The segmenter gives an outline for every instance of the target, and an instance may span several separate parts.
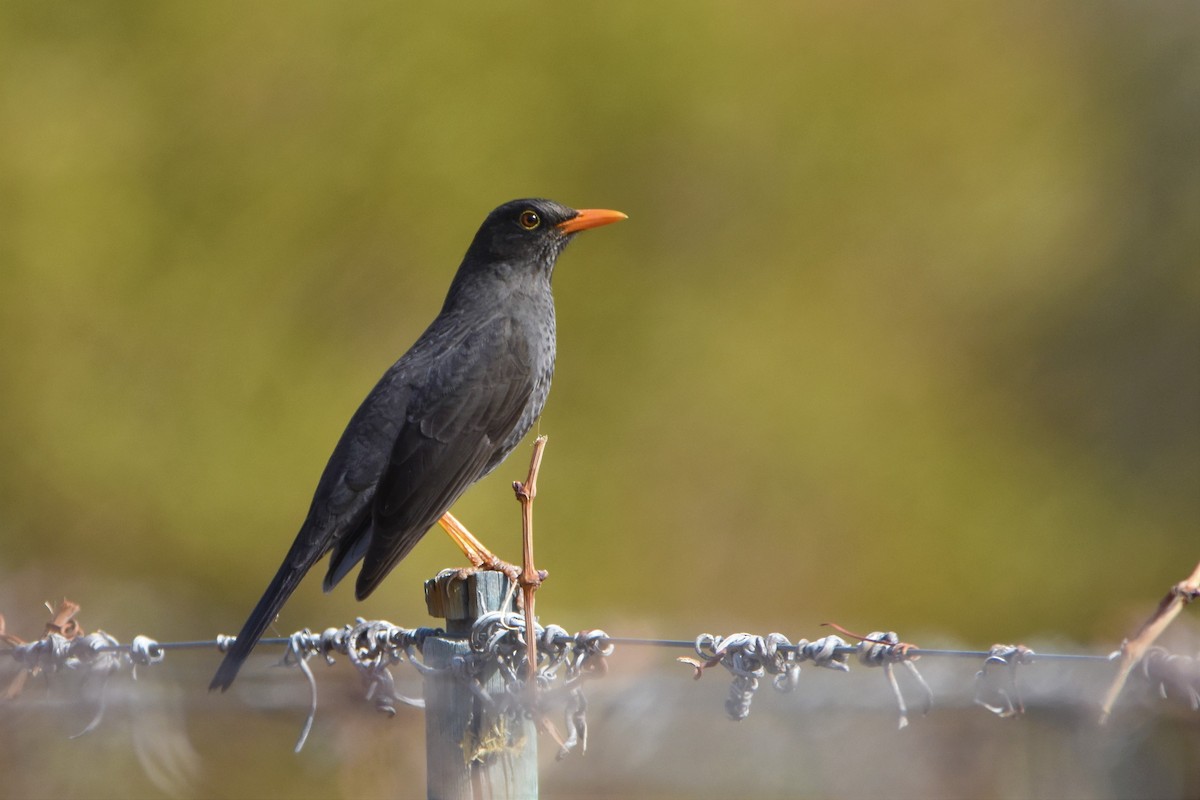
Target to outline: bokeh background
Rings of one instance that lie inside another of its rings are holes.
[[[579,236],[556,269],[560,364],[540,432],[550,435],[537,504],[541,618],[568,627],[677,638],[739,630],[817,637],[825,620],[932,644],[1051,640],[1108,652],[1197,561],[1200,520],[1200,5],[1092,2],[994,4],[464,3],[442,8],[385,3],[6,4],[0,11],[0,604],[10,632],[36,639],[47,616],[40,602],[66,596],[82,604],[84,627],[174,641],[236,632],[291,541],[331,447],[363,395],[432,318],[474,229],[495,204],[529,194],[626,211],[629,222]],[[773,795],[1052,796],[1137,792],[1104,770],[1153,775],[1164,795],[1200,793],[1200,738],[1193,715],[1164,736],[1154,720],[1139,722],[1137,747],[1063,777],[1088,724],[984,721],[966,741],[957,732],[983,710],[929,719],[918,759],[907,733],[863,738],[832,708],[820,740],[850,761],[820,776],[781,744],[800,720],[774,717],[772,734],[721,719],[722,678],[690,685],[665,652],[614,660],[612,681],[666,682],[658,704],[594,706],[592,752],[544,768],[547,795],[735,796],[739,789]],[[382,720],[361,701],[347,667],[322,672],[322,712],[304,755],[289,751],[308,697],[300,680],[258,657],[230,696],[206,695],[215,653],[179,653],[154,670],[94,734],[67,741],[90,717],[39,683],[0,715],[0,794],[15,797],[256,797],[401,796],[423,792],[420,713]],[[281,614],[279,631],[340,625],[358,615],[426,625],[421,581],[462,558],[441,534],[431,535],[365,604],[309,580]],[[502,554],[519,557],[519,516],[508,482],[525,473],[524,449],[459,503],[457,513]],[[669,736],[645,741],[635,773],[618,745],[651,717],[679,736],[685,709],[695,747],[667,752]],[[884,694],[877,707],[850,715],[877,730],[896,724]],[[962,741],[976,742],[975,771],[963,773]],[[881,775],[887,751],[904,777]]]

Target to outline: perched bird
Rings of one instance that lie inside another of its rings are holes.
[[[256,643],[310,568],[327,553],[332,554],[323,585],[327,592],[361,561],[355,596],[364,600],[435,522],[440,521],[476,566],[500,564],[447,511],[469,486],[498,466],[532,427],[546,401],[555,364],[555,313],[550,281],[557,259],[574,233],[627,218],[620,212],[595,209],[575,210],[545,199],[523,199],[503,204],[487,216],[463,258],[439,314],[416,342],[383,376],[349,421],[320,478],[306,518],[281,566],[218,668],[209,689],[228,689]]]

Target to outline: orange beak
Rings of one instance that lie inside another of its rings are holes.
[[[581,209],[576,216],[557,224],[558,229],[564,234],[572,234],[580,231],[605,225],[627,219],[627,215],[619,211],[600,209]]]

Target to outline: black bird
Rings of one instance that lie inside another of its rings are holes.
[[[476,234],[452,282],[440,313],[415,343],[384,375],[354,414],[323,471],[306,518],[280,568],[227,653],[209,688],[228,689],[246,658],[309,569],[327,553],[332,553],[323,588],[328,591],[361,561],[355,597],[365,599],[433,524],[439,520],[476,566],[500,564],[446,511],[469,486],[498,466],[528,432],[544,407],[555,364],[555,317],[551,280],[556,260],[574,233],[627,218],[620,212],[596,209],[574,210],[543,198],[509,201],[489,214]]]

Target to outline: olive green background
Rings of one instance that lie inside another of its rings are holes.
[[[1106,653],[1197,560],[1200,516],[1200,12],[1194,3],[828,3],[217,4],[7,4],[0,12],[0,604],[10,632],[35,639],[46,617],[40,602],[66,596],[81,603],[84,627],[174,641],[236,632],[291,541],[328,453],[359,400],[429,322],[478,223],[500,201],[533,195],[629,213],[628,222],[579,235],[556,268],[560,363],[540,432],[550,435],[536,508],[538,564],[552,573],[538,599],[541,619],[571,628],[679,638],[741,630],[819,637],[821,621],[973,646],[1049,637]],[[27,689],[19,728],[0,723],[0,770],[10,796],[315,796],[401,792],[390,782],[356,783],[369,765],[387,764],[421,793],[420,714],[378,720],[354,690],[327,692],[309,750],[289,753],[307,695],[274,713],[246,693],[206,695],[215,653],[173,653],[152,675],[189,765],[167,780],[134,756],[117,720],[71,743],[77,725],[30,708],[46,686]],[[420,582],[462,558],[436,530],[365,604],[310,578],[284,610],[277,629],[322,628],[363,616],[426,625]],[[457,504],[455,512],[500,554],[519,558],[519,512],[507,483],[527,470],[525,447]],[[246,671],[255,692],[300,680],[269,669],[265,655]],[[545,788],[570,786],[570,761],[547,766]],[[682,678],[666,652],[636,668]],[[726,759],[753,761],[725,728]],[[665,780],[648,793],[697,796]],[[805,792],[855,793],[834,783]]]

